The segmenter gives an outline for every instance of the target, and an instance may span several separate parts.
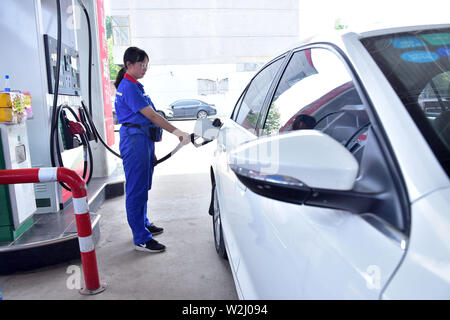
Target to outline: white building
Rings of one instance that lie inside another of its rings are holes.
[[[150,66],[146,76],[141,81],[157,108],[161,108],[178,99],[195,98],[216,104],[219,114],[229,114],[247,82],[262,65],[273,57],[280,50],[299,40],[299,19],[298,0],[179,0],[110,0],[110,14],[113,20],[114,60],[115,64],[123,64],[123,53],[128,46],[136,46],[145,50],[150,58]]]

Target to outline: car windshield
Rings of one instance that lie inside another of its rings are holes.
[[[362,39],[362,42],[380,68],[403,103],[443,167],[450,176],[450,28],[444,29],[434,29],[385,35]]]

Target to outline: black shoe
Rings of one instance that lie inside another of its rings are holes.
[[[158,227],[152,223],[149,227],[147,227],[148,230],[153,236],[163,233],[164,229],[159,227]]]
[[[147,242],[135,246],[135,249],[138,251],[157,252],[161,252],[165,250],[166,248],[165,246],[157,242],[156,240],[152,239]]]

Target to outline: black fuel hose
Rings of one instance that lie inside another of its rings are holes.
[[[56,147],[56,152],[51,152],[51,159],[53,166],[64,167],[61,148],[58,137],[59,123],[59,119],[61,118],[62,112],[65,109],[70,112],[77,122],[81,122],[75,111],[67,105],[61,105],[56,108],[56,125],[52,127],[54,128],[50,135],[51,137],[51,144]],[[92,177],[93,169],[93,160],[92,151],[89,143],[89,139],[86,132],[82,134],[79,134],[81,142],[83,146],[83,154],[84,160],[82,177],[88,185]],[[65,190],[72,191],[69,187],[62,182],[59,183]],[[87,170],[89,167],[89,173],[87,176]],[[55,160],[55,153],[57,158]]]
[[[82,178],[86,181],[86,184],[90,184],[89,183],[92,177],[93,171],[93,159],[91,147],[90,147],[88,135],[86,129],[83,134],[79,134],[83,147],[84,162]],[[63,110],[64,109],[66,109],[70,112],[77,122],[81,122],[75,111],[67,105],[63,105],[58,112],[58,118],[59,118]],[[87,177],[87,181],[86,178],[87,168],[89,168],[89,174]],[[61,156],[60,161],[61,165],[63,166],[62,158]],[[89,163],[88,160],[88,155],[89,157]]]
[[[120,154],[117,153],[108,146],[102,138],[100,134],[98,132],[93,121],[91,116],[89,114],[86,109],[86,107],[83,101],[81,101],[81,105],[82,107],[79,111],[84,112],[84,116],[86,116],[87,122],[82,122],[85,127],[88,126],[91,128],[93,135],[96,139],[98,138],[105,148],[116,156],[120,158],[121,158]]]
[[[57,53],[56,70],[53,94],[53,102],[51,123],[50,136],[50,153],[51,163],[53,167],[59,166],[64,168],[64,166],[61,154],[61,148],[58,137],[59,121],[61,112],[63,108],[67,108],[79,123],[79,120],[75,112],[68,106],[62,106],[57,107],[57,105],[59,94],[59,83],[61,63],[62,32],[61,21],[61,5],[60,0],[56,0],[57,12]],[[92,176],[93,167],[92,154],[87,136],[84,134],[80,134],[84,150],[83,151],[84,158],[83,179],[86,179],[86,176],[88,164],[88,154],[90,160],[89,173],[86,184],[88,184]],[[72,190],[62,182],[58,182],[62,187],[69,191]],[[55,145],[57,149],[56,152],[58,160],[58,164],[55,158]],[[90,45],[90,62],[91,60],[91,47]],[[90,29],[89,34],[91,38]],[[89,69],[89,75],[90,73],[90,68]]]
[[[81,105],[80,113],[83,112],[82,121],[83,125],[90,128],[94,138],[96,142],[100,141],[107,150],[117,157],[121,158],[120,154],[111,149],[104,141],[101,136],[98,132],[92,119],[92,88],[91,84],[92,78],[92,38],[91,25],[89,15],[87,10],[85,6],[81,0],[77,0],[79,4],[82,8],[86,18],[87,26],[88,30],[89,46],[89,55],[88,70],[89,68],[88,77],[88,108],[89,112],[86,111],[86,106],[82,100]]]

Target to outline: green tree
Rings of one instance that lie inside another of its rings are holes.
[[[113,46],[112,27],[111,16],[106,16],[106,29],[107,39],[108,59],[109,64],[110,78],[111,80],[115,80],[119,71],[120,71],[121,67],[115,64],[114,65],[113,52]]]
[[[113,49],[113,47],[112,38],[108,38],[110,39],[107,39],[108,55],[109,68],[110,74],[110,78],[111,80],[115,80],[119,71],[120,71],[121,67],[115,64],[114,65],[113,53],[112,55]]]
[[[280,114],[278,108],[274,105],[272,104],[270,108],[264,128],[267,134],[269,135],[272,133],[278,132],[279,131],[281,127],[280,120]]]
[[[107,39],[112,38],[112,23],[111,18],[110,16],[106,16],[106,20],[105,21],[106,25],[106,29]]]

